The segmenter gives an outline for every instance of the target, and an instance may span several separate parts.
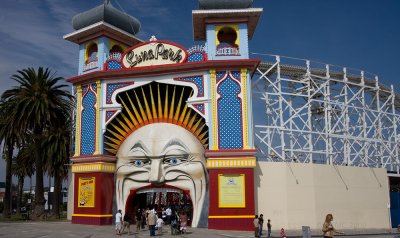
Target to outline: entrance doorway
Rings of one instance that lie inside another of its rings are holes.
[[[164,211],[168,206],[174,211],[176,211],[179,215],[185,212],[189,219],[188,222],[189,227],[191,223],[193,211],[193,207],[191,199],[188,191],[179,190],[174,188],[149,188],[143,189],[136,191],[132,191],[127,200],[126,205],[126,213],[130,215],[130,217],[136,217],[136,213],[139,208],[143,211],[148,208],[153,209],[157,212],[157,216],[161,217],[165,220],[166,216]]]

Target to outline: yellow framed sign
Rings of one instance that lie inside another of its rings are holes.
[[[220,208],[245,208],[245,174],[218,174],[218,187],[219,197],[218,199]]]
[[[78,207],[94,207],[95,205],[95,177],[80,177],[79,180],[79,190],[78,203]]]

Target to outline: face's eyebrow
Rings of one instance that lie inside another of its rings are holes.
[[[164,151],[169,147],[175,145],[182,147],[187,151],[189,152],[189,150],[187,146],[180,140],[176,138],[172,139],[164,146],[163,151]]]
[[[139,141],[133,145],[130,150],[131,151],[138,148],[146,152],[147,153],[149,153],[149,151],[142,141]]]

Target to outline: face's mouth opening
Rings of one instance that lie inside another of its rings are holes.
[[[150,185],[150,186],[143,187],[135,190],[130,190],[130,193],[126,201],[126,212],[132,215],[136,213],[139,209],[143,211],[150,209],[154,209],[159,217],[166,219],[165,211],[168,207],[175,211],[179,214],[185,213],[189,217],[190,221],[192,220],[193,210],[193,205],[189,190],[183,190],[176,187],[170,186],[154,186]]]

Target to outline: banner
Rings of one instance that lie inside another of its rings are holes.
[[[80,177],[79,180],[79,192],[78,203],[78,207],[94,207],[95,205],[95,177]]]
[[[245,174],[218,174],[219,207],[222,208],[241,208],[245,207]]]

